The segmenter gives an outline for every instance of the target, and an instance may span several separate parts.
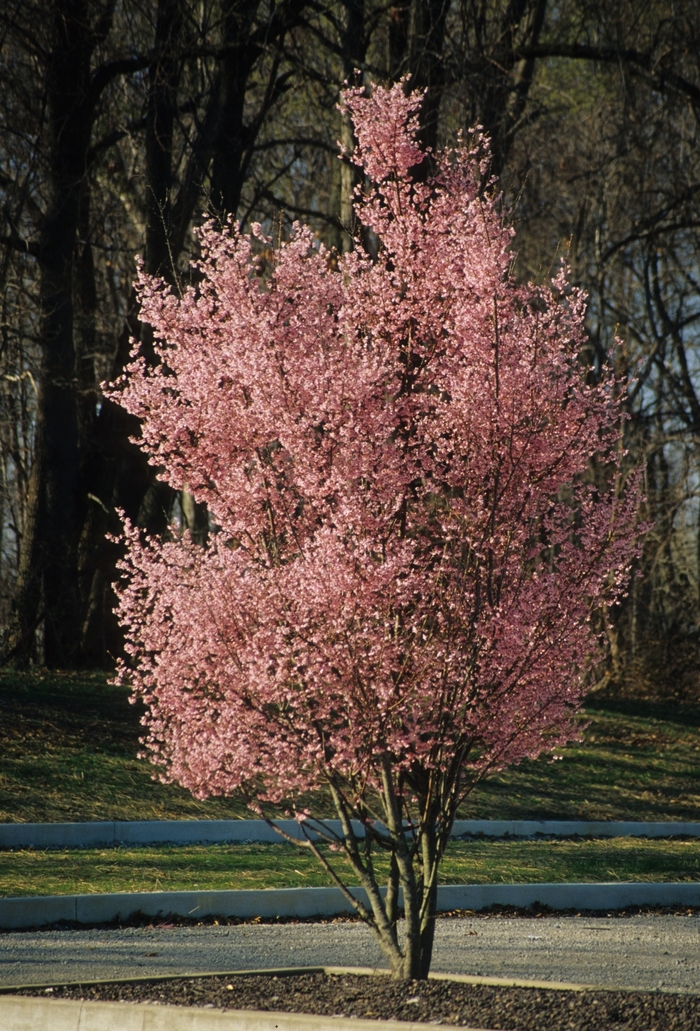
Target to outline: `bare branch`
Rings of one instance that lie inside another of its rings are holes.
[[[662,67],[653,53],[640,51],[632,48],[603,47],[586,44],[565,44],[551,43],[517,48],[512,52],[516,60],[542,59],[559,57],[576,60],[583,60],[636,67],[647,73],[653,89],[659,92],[667,92],[669,88],[685,95],[696,105],[700,105],[700,87],[675,71]]]

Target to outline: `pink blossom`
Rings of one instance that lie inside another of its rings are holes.
[[[128,522],[119,609],[129,653],[118,674],[146,701],[147,749],[163,773],[200,797],[242,791],[257,804],[284,802],[301,814],[296,798],[319,787],[331,792],[341,818],[361,820],[371,840],[397,856],[389,894],[401,882],[406,900],[407,945],[399,950],[390,904],[381,901],[372,863],[362,859],[351,828],[343,846],[371,900],[362,915],[375,927],[396,974],[427,975],[436,873],[460,801],[486,773],[556,748],[577,734],[574,718],[598,644],[594,616],[621,597],[637,544],[638,477],[621,474],[619,386],[607,372],[599,384],[588,382],[578,359],[585,341],[584,298],[560,273],[550,287],[519,286],[510,273],[512,230],[503,221],[483,169],[484,139],[434,157],[437,170],[430,182],[414,183],[409,171],[423,159],[415,139],[420,98],[398,87],[345,93],[359,142],[355,158],[372,183],[356,201],[357,216],[382,241],[376,262],[359,248],[334,260],[303,225],[277,250],[273,272],[263,281],[257,271],[254,239],[237,231],[202,230],[201,282],[178,297],[160,281],[140,276],[141,317],[153,327],[160,364],[149,368],[138,353],[111,395],[142,421],[141,445],[167,481],[207,504],[214,529],[206,550],[183,538],[144,540]]]

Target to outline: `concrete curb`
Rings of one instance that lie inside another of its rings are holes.
[[[116,821],[69,823],[32,823],[0,824],[0,848],[77,848],[137,844],[203,844],[249,842],[281,842],[281,837],[262,820],[203,820],[173,821]],[[677,836],[700,837],[700,822],[665,821],[661,822],[558,821],[457,820],[454,825],[452,837],[471,836],[531,838],[536,837],[668,837]],[[293,837],[304,837],[299,824],[296,820],[277,820],[277,824]],[[340,821],[328,820],[327,825],[336,833],[340,833]]]
[[[344,1031],[423,1031],[430,1026],[425,1023],[311,1016],[302,1014],[252,1011],[215,1011],[193,1008],[144,1004],[84,1002],[21,997],[4,994],[0,999],[0,1017],[4,1031],[87,1031],[214,1031]],[[546,982],[452,974],[430,973],[430,979],[508,987],[545,988],[552,990],[582,991],[595,986],[553,982]],[[387,975],[389,970],[352,967],[306,967],[224,972],[215,972],[217,976],[231,977],[260,974],[283,975],[306,973]],[[212,976],[205,974],[181,974],[97,982],[80,982],[84,987],[91,983],[132,983],[136,981],[162,981],[191,976],[201,977]],[[34,985],[29,987],[39,990],[47,986]],[[14,986],[15,991],[26,986]]]
[[[305,966],[297,967],[242,969],[231,971],[221,971],[172,973],[119,978],[27,984],[9,985],[0,985],[0,995],[10,995],[26,989],[38,991],[57,986],[86,988],[90,986],[147,983],[155,983],[192,978],[222,977],[231,978],[245,976],[275,976],[279,977],[321,973],[328,975],[388,976],[391,971],[387,968],[344,966]],[[571,992],[591,990],[606,991],[606,987],[579,983],[468,975],[453,973],[429,972],[429,980],[445,980],[465,984],[557,990]]]
[[[28,897],[0,899],[0,929],[17,930],[40,927],[62,922],[87,925],[125,921],[138,915],[163,919],[171,916],[195,918],[217,917],[260,918],[264,919],[330,917],[353,913],[352,908],[337,887],[250,890],[129,893]],[[662,883],[657,882],[443,885],[438,888],[437,911],[482,910],[496,905],[530,908],[538,904],[556,910],[605,910],[647,905],[700,907],[700,882]],[[366,898],[363,888],[352,888],[356,898]]]
[[[517,821],[495,820],[455,820],[452,837],[472,836],[529,838],[546,837],[592,837],[596,838],[617,837],[639,837],[656,838],[679,837],[700,837],[700,822],[663,821],[651,822],[621,821],[546,821],[524,820]]]
[[[0,1015],[3,1031],[111,1031],[426,1031],[431,1025],[425,1023],[371,1020],[256,1011],[222,1011],[166,1005],[36,999],[26,997],[8,996],[0,999]]]

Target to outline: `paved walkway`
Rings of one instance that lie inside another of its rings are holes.
[[[433,966],[435,971],[541,980],[568,981],[606,986],[700,992],[700,916],[639,916],[614,918],[583,917],[439,919]],[[309,965],[385,966],[381,953],[367,930],[358,923],[263,925],[215,927],[0,933],[0,984],[39,983],[169,973],[264,968],[276,966]]]

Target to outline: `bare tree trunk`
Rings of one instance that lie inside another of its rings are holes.
[[[146,166],[146,200],[147,208],[144,264],[147,272],[153,275],[160,275],[172,283],[176,275],[176,258],[171,249],[171,192],[173,173],[173,133],[177,110],[178,86],[181,70],[181,50],[184,21],[184,0],[159,0],[158,4],[154,48],[154,58],[149,69],[149,92],[145,146]]]
[[[439,114],[445,81],[443,53],[447,14],[450,6],[448,0],[414,0],[411,11],[409,34],[411,89],[426,89],[426,95],[420,113],[421,127],[420,140],[423,147],[436,148],[438,140]]]
[[[221,61],[216,100],[216,115],[214,131],[214,147],[211,171],[211,208],[222,218],[238,210],[242,183],[242,172],[250,142],[244,119],[244,105],[248,81],[257,53],[247,44],[260,0],[243,0],[242,4],[233,0],[226,0],[223,12],[223,41],[227,50]]]
[[[74,665],[77,655],[80,605],[77,562],[79,533],[82,520],[73,301],[73,264],[93,115],[88,102],[93,41],[89,20],[90,6],[85,0],[57,0],[53,8],[53,42],[47,58],[46,85],[49,149],[49,203],[41,228],[37,257],[40,280],[40,333],[41,365],[36,433],[35,468],[28,502],[19,577],[8,639],[7,657],[21,663],[28,661],[35,631],[42,614],[38,611],[43,590],[45,661],[48,666]]]
[[[345,20],[341,43],[343,54],[343,71],[345,81],[357,85],[361,85],[362,79],[361,69],[365,59],[368,41],[365,31],[365,0],[343,0]],[[352,249],[355,235],[354,200],[354,193],[358,180],[357,170],[349,160],[343,159],[341,163],[340,178],[339,219],[342,228],[340,239],[340,249],[346,253]],[[340,141],[344,154],[352,155],[355,145],[352,122],[348,112],[342,111],[340,115]]]
[[[188,491],[182,490],[180,500],[185,528],[189,530],[194,542],[202,546],[206,545],[208,537],[209,524],[206,504],[197,503],[192,495]]]
[[[86,477],[89,504],[81,536],[81,566],[84,584],[80,639],[83,660],[92,665],[106,665],[121,653],[121,633],[112,613],[115,601],[112,585],[119,548],[105,538],[107,533],[121,532],[115,509],[121,508],[132,521],[152,534],[162,534],[168,525],[175,495],[170,487],[158,481],[144,454],[129,439],[139,434],[138,421],[110,401],[104,401],[94,425]],[[178,252],[172,246],[172,211],[173,139],[181,66],[181,50],[185,19],[185,0],[158,0],[153,56],[150,66],[145,145],[146,173],[146,223],[144,263],[146,271],[172,282],[176,281]],[[130,302],[131,315],[122,334],[112,370],[112,380],[120,375],[129,359],[131,335],[140,340],[147,360],[154,361],[151,329],[140,324],[135,316],[136,298],[133,292]]]
[[[42,528],[39,522],[43,514],[41,496],[44,474],[43,466],[44,455],[43,451],[37,451],[29,478],[20,548],[18,573],[11,610],[3,662],[25,667],[33,658],[35,630],[43,616],[42,601],[43,569]],[[38,401],[36,433],[40,434],[43,415],[40,396]]]
[[[440,106],[445,85],[444,48],[446,21],[450,6],[449,0],[402,0],[390,8],[386,58],[387,71],[390,78],[396,80],[410,74],[408,89],[425,89],[425,96],[420,111],[420,140],[422,147],[437,148]],[[423,179],[430,173],[431,161],[427,158],[414,172],[416,179]]]
[[[537,45],[544,27],[548,0],[510,0],[491,39],[483,41],[481,53],[476,56],[481,72],[478,91],[480,95],[476,102],[476,118],[485,128],[491,138],[492,172],[500,177],[505,165],[520,120],[523,114],[535,71],[535,61],[531,59],[519,60],[516,55],[518,50]]]
[[[261,53],[283,35],[304,7],[305,0],[291,0],[277,6],[272,21],[261,28],[254,23],[260,0],[224,0],[220,62],[199,120],[199,129],[177,192],[173,197],[176,162],[174,132],[181,95],[182,53],[188,42],[187,0],[158,0],[156,35],[150,67],[146,130],[147,210],[145,269],[177,285],[177,267],[207,175],[211,173],[210,208],[222,218],[237,211],[255,137],[281,85],[272,76],[263,106],[251,124],[244,122],[245,104],[251,73]],[[96,421],[92,447],[88,514],[83,533],[84,563],[92,578],[83,615],[82,650],[88,661],[102,663],[121,653],[121,633],[113,616],[114,596],[112,586],[119,549],[105,538],[105,532],[120,533],[115,508],[121,508],[132,521],[157,537],[167,530],[175,500],[174,492],[159,480],[143,454],[129,439],[139,433],[138,422],[112,402],[104,401]],[[115,357],[111,379],[119,377],[129,359],[129,334],[140,341],[147,361],[155,361],[149,327],[138,324],[136,296],[132,294],[130,305],[131,317]],[[185,522],[198,542],[206,543],[209,525],[206,508],[184,493],[181,500]]]

